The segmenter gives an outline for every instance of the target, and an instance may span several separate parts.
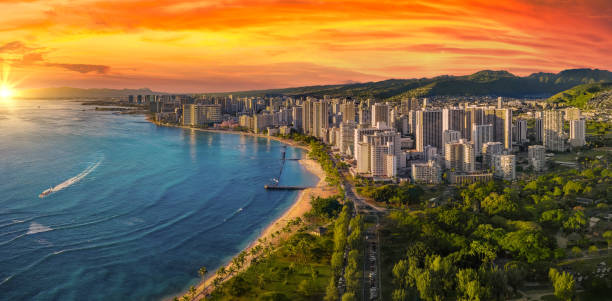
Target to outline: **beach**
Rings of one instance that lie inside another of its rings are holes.
[[[299,160],[300,165],[319,178],[317,185],[301,190],[292,206],[287,209],[281,216],[272,222],[262,231],[260,235],[249,244],[243,251],[247,254],[262,241],[267,243],[276,244],[281,239],[289,234],[278,235],[287,224],[289,222],[299,217],[301,217],[311,209],[310,199],[314,197],[328,197],[338,193],[337,188],[328,184],[325,180],[325,172],[315,160],[303,158]],[[239,131],[214,129],[196,128],[185,126],[158,123],[151,120],[150,121],[160,126],[167,126],[207,132],[242,135],[269,139],[278,141],[289,146],[296,147],[308,150],[308,147],[291,140],[278,137]],[[217,277],[216,270],[209,270],[205,279],[196,286],[196,290],[197,294],[193,300],[203,300],[205,295],[211,293],[213,289],[213,281]],[[252,258],[248,255],[240,272],[246,270],[249,266]],[[227,271],[233,264],[231,260],[223,265]],[[223,278],[223,282],[227,281],[238,273]],[[180,297],[189,293],[185,292],[177,296]]]
[[[336,187],[329,185],[325,180],[325,173],[319,164],[315,160],[309,159],[300,159],[299,163],[311,173],[317,176],[319,180],[316,186],[305,189],[300,192],[292,206],[286,210],[284,214],[268,225],[254,241],[250,243],[248,247],[244,250],[248,254],[251,249],[258,245],[260,241],[265,241],[269,243],[276,244],[281,238],[281,236],[276,235],[286,226],[288,222],[302,216],[311,209],[310,199],[314,197],[328,197],[338,193]],[[206,279],[198,285],[196,290],[198,293],[193,300],[203,300],[205,295],[212,291],[213,281],[216,276],[216,271],[210,270]],[[250,266],[251,256],[246,257],[245,264],[240,271],[246,270]],[[228,270],[232,265],[231,260],[223,266]],[[224,277],[223,282],[232,278],[236,274]]]

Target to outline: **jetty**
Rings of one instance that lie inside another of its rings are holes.
[[[281,159],[281,163],[279,173],[277,178],[273,179],[273,183],[268,185],[265,185],[264,188],[270,190],[302,190],[310,187],[302,186],[280,186],[279,183],[284,167],[284,165],[287,160],[296,161],[300,160],[301,159],[291,158],[286,158],[286,150],[287,146],[282,146]]]

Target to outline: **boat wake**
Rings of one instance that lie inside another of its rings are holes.
[[[34,234],[54,230],[51,228],[35,222],[32,222],[26,234],[31,235],[29,234]]]
[[[77,175],[55,186],[43,191],[38,197],[43,198],[51,194],[61,190],[70,186],[80,181],[92,172],[101,164],[102,160],[99,160],[99,161],[91,165]]]

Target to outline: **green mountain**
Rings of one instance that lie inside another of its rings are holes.
[[[85,89],[65,87],[60,87],[58,88],[51,88],[29,89],[21,90],[19,93],[20,97],[25,98],[41,98],[45,99],[54,98],[87,98],[89,97],[94,98],[117,97],[132,95],[153,95],[166,94],[159,92],[154,92],[147,88],[137,89]]]
[[[525,97],[547,97],[571,88],[577,85],[612,81],[612,72],[606,70],[590,69],[573,69],[556,73],[536,73],[523,77],[516,76],[506,71],[498,71],[484,70],[470,75],[460,76],[440,76],[431,78],[411,79],[392,79],[376,82],[300,87],[281,89],[219,93],[215,95],[230,94],[241,96],[264,96],[283,95],[300,97],[305,96],[321,97],[326,94],[335,97],[348,96],[362,98],[366,97],[389,100],[396,100],[405,97],[452,96],[486,96]]]
[[[605,83],[594,83],[579,85],[554,95],[546,101],[563,106],[571,106],[583,109],[596,109],[594,108],[608,109],[612,108],[612,82]]]

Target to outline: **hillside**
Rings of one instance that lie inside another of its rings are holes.
[[[612,82],[608,82],[606,83],[596,83],[579,85],[554,95],[547,100],[548,102],[558,104],[564,106],[571,106],[583,109],[596,109],[594,108],[608,109],[612,108]]]
[[[140,94],[144,95],[159,94],[165,94],[160,92],[154,92],[147,88],[137,89],[84,89],[65,87],[60,87],[58,88],[49,88],[31,89],[21,90],[19,93],[21,98],[78,98],[89,97],[93,98],[110,97],[118,97],[130,95],[136,95]]]
[[[431,78],[411,79],[390,79],[385,81],[338,85],[331,85],[300,87],[279,89],[210,94],[214,95],[231,94],[238,96],[254,96],[277,95],[322,97],[324,95],[335,97],[349,96],[362,98],[369,97],[379,99],[395,100],[404,97],[453,96],[483,96],[487,95],[494,96],[517,97],[547,97],[571,88],[577,85],[612,81],[612,72],[606,70],[590,69],[573,69],[555,73],[536,73],[523,77],[516,76],[506,71],[496,71],[486,70],[463,76],[440,76]]]

